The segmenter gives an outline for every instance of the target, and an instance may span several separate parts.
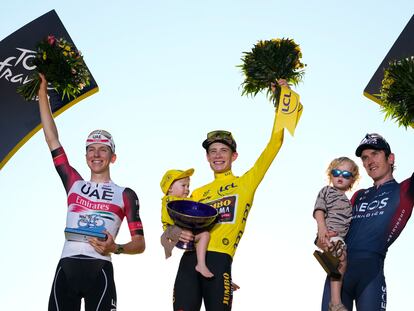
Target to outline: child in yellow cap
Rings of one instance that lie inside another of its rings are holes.
[[[164,247],[166,258],[170,257],[172,249],[178,241],[182,229],[176,226],[170,217],[167,210],[167,205],[170,201],[187,199],[189,194],[190,176],[194,173],[194,169],[189,169],[185,171],[179,170],[168,170],[164,175],[161,181],[160,185],[163,192],[165,194],[162,200],[162,210],[161,212],[162,216],[163,230],[167,232],[161,236],[161,242]],[[207,247],[210,239],[210,235],[208,231],[204,231],[195,235],[196,251],[197,263],[194,269],[208,279],[214,276],[212,272],[207,267],[205,259]]]

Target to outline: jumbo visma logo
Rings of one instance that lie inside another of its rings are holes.
[[[224,274],[223,272],[223,286],[224,290],[223,295],[223,299],[222,303],[225,305],[230,305],[231,303],[231,279],[229,273],[225,272]]]

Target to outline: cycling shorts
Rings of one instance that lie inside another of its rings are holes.
[[[174,286],[173,305],[175,311],[193,311],[200,310],[202,301],[204,300],[205,311],[226,311],[231,310],[232,300],[233,295],[231,285],[231,269],[232,259],[230,255],[223,253],[208,251],[206,255],[206,263],[209,269],[215,276],[211,278],[206,278],[196,271],[195,267],[197,263],[196,253],[187,251],[183,255],[181,259]]]
[[[56,270],[49,301],[49,311],[69,311],[80,310],[81,304],[81,299],[84,298],[85,304],[85,311],[89,311],[93,310],[100,311],[116,311],[116,290],[113,275],[113,267],[111,262],[82,255],[62,258],[59,262]]]
[[[387,296],[385,279],[384,274],[384,259],[381,255],[375,254],[365,254],[362,256],[353,256],[350,253],[347,259],[347,270],[344,275],[342,290],[342,302],[349,311],[352,311],[353,302],[355,301],[355,304],[358,311],[386,311],[386,302]],[[330,283],[328,277],[325,284],[322,307],[322,311],[327,311],[330,298]]]

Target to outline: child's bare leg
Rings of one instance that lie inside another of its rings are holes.
[[[342,281],[340,280],[335,280],[331,279],[330,283],[331,291],[331,304],[334,305],[338,305],[338,304],[342,303],[341,298]]]
[[[214,276],[208,268],[205,260],[207,247],[210,239],[210,235],[208,231],[205,231],[200,233],[195,236],[196,247],[197,265],[195,266],[195,270],[202,274],[205,278],[210,278]]]
[[[331,291],[331,300],[330,304],[332,308],[331,310],[336,310],[343,311],[348,310],[343,306],[342,302],[341,297],[342,284],[343,276],[346,270],[346,256],[345,252],[341,255],[340,260],[340,264],[338,269],[341,274],[341,278],[338,280],[331,279],[330,281]]]

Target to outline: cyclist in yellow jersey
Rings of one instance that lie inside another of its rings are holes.
[[[232,299],[231,280],[231,268],[232,260],[244,231],[248,215],[251,208],[255,192],[257,188],[281,147],[283,142],[283,129],[275,130],[276,119],[275,119],[270,139],[266,147],[252,168],[240,177],[234,176],[231,170],[232,164],[238,156],[236,143],[231,133],[226,131],[215,131],[208,133],[207,138],[202,145],[206,150],[207,158],[216,179],[210,183],[193,191],[191,197],[194,201],[198,201],[215,207],[219,211],[218,222],[210,231],[211,235],[206,258],[207,264],[215,277],[211,279],[202,278],[193,271],[196,263],[196,257],[194,252],[187,252],[183,254],[175,282],[174,291],[174,310],[190,311],[199,310],[203,299],[206,310],[210,311],[231,310]],[[190,231],[183,230],[181,240],[186,241],[194,238]],[[280,80],[278,84],[288,86],[284,80]]]

